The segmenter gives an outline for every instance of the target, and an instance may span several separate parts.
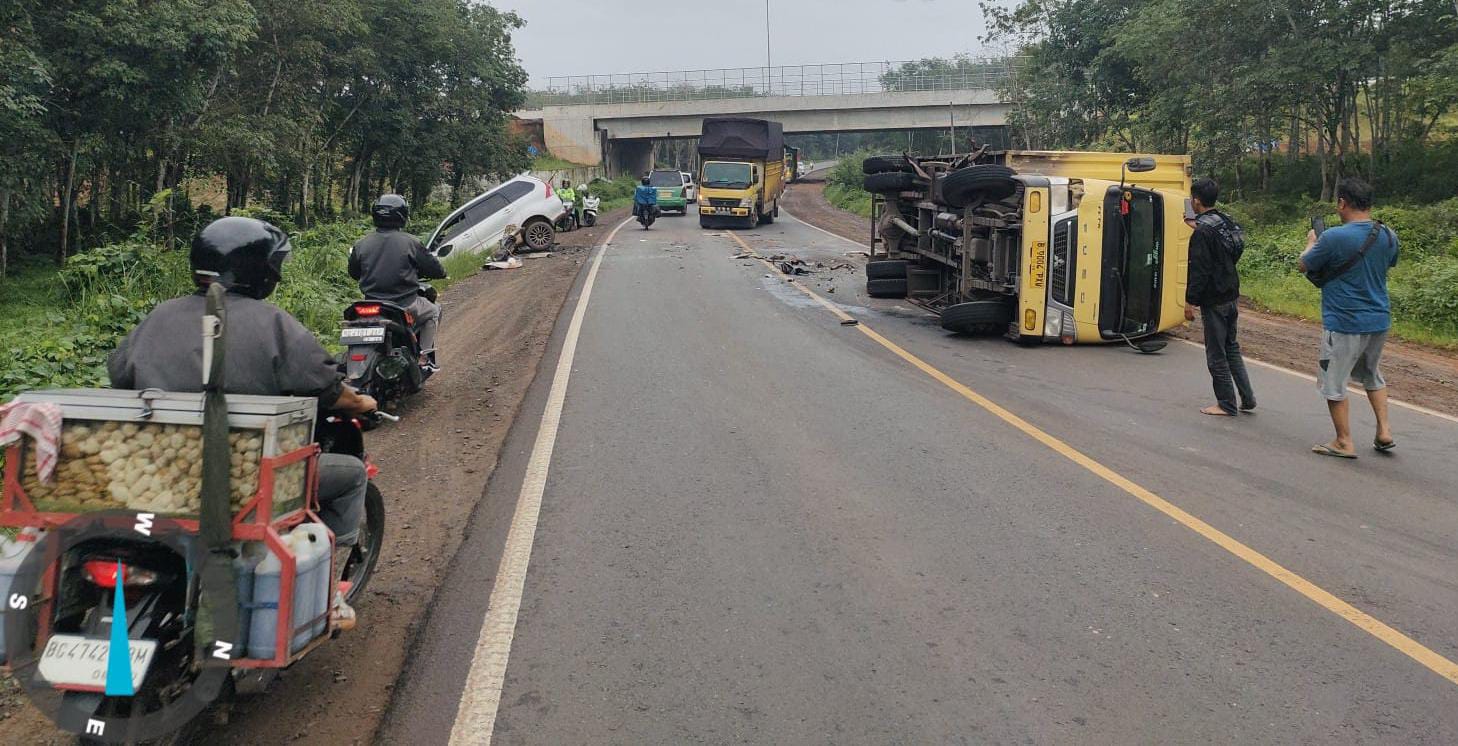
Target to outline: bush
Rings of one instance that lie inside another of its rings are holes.
[[[862,171],[862,162],[873,153],[864,149],[842,157],[827,177],[826,198],[833,205],[868,218],[871,213],[871,195],[863,189],[865,176]]]

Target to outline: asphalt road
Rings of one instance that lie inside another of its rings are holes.
[[[1458,742],[1458,678],[1441,674],[1458,656],[1458,422],[1395,407],[1396,453],[1346,462],[1310,455],[1309,446],[1330,438],[1323,404],[1308,380],[1263,367],[1253,369],[1259,412],[1227,421],[1197,414],[1211,396],[1201,350],[1179,342],[1157,357],[1111,347],[1019,347],[1003,340],[951,338],[923,313],[900,302],[863,299],[859,270],[824,271],[798,279],[923,364],[918,368],[755,261],[730,259],[740,247],[724,232],[699,230],[695,218],[666,217],[650,231],[624,227],[604,257],[580,326],[493,729],[498,743],[1205,743]],[[525,473],[571,314],[565,315],[392,707],[381,742],[431,744],[449,740]],[[762,254],[784,253],[831,264],[856,247],[786,218],[739,236]],[[1354,401],[1356,432],[1370,435],[1370,412]],[[1191,518],[1177,520],[1137,495],[1167,501]],[[1243,549],[1295,574],[1282,583]],[[1237,543],[1234,551],[1191,525],[1204,525]],[[950,387],[964,385],[1003,414]]]

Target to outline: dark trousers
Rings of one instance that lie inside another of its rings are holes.
[[[1238,413],[1236,396],[1238,391],[1240,404],[1246,409],[1254,409],[1256,402],[1237,338],[1238,306],[1236,300],[1213,306],[1201,306],[1207,365],[1212,378],[1214,392],[1220,407],[1231,414]]]

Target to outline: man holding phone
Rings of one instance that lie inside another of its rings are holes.
[[[1237,338],[1238,303],[1240,282],[1236,266],[1244,250],[1243,230],[1233,219],[1215,208],[1219,197],[1219,186],[1212,178],[1201,178],[1193,183],[1185,217],[1193,232],[1189,247],[1189,265],[1185,312],[1186,320],[1194,320],[1197,308],[1201,315],[1208,368],[1211,375],[1217,404],[1200,409],[1203,414],[1215,416],[1236,416],[1238,412],[1255,410],[1256,402]]]
[[[1351,459],[1357,457],[1351,432],[1347,384],[1350,379],[1363,385],[1377,421],[1373,447],[1379,452],[1387,452],[1396,447],[1389,424],[1386,386],[1379,365],[1392,318],[1387,286],[1388,270],[1398,262],[1398,241],[1393,231],[1372,218],[1373,188],[1358,178],[1345,178],[1336,185],[1337,209],[1343,225],[1318,232],[1322,225],[1315,220],[1298,268],[1321,288],[1323,331],[1319,355],[1318,388],[1326,400],[1336,434],[1334,441],[1312,447],[1316,454]]]

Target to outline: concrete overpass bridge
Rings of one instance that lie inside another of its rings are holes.
[[[611,173],[639,173],[652,167],[654,141],[698,137],[704,117],[723,115],[753,116],[782,122],[786,134],[902,130],[1005,126],[1008,107],[1000,98],[999,89],[1015,66],[1015,59],[963,61],[954,69],[923,74],[901,62],[861,63],[551,78],[547,90],[531,95],[536,108],[516,113],[518,118],[531,123],[540,122],[546,147],[556,156],[587,165],[606,165]]]

